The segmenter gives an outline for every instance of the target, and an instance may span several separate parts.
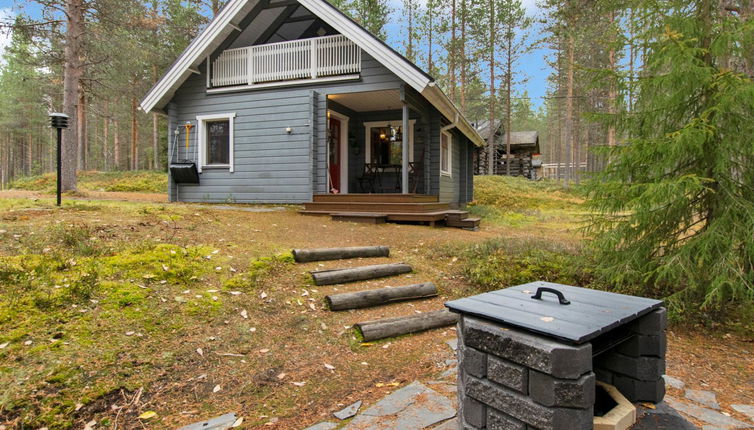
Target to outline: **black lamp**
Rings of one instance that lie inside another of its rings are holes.
[[[62,130],[68,128],[68,124],[69,116],[63,113],[52,113],[50,116],[51,127],[57,129],[57,205],[61,206],[61,169],[62,163],[61,158]]]

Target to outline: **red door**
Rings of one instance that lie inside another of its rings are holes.
[[[329,121],[329,133],[328,151],[329,155],[328,162],[329,192],[335,194],[340,193],[341,185],[340,169],[341,161],[340,140],[341,142],[341,121],[333,117],[331,117]]]

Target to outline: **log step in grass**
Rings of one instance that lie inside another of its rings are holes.
[[[389,318],[364,322],[353,325],[361,335],[365,342],[414,333],[431,329],[449,326],[456,324],[458,320],[458,315],[445,310],[441,310],[404,317]]]
[[[353,268],[316,271],[310,272],[313,278],[314,282],[316,286],[339,284],[350,282],[367,280],[398,275],[408,273],[412,271],[411,265],[403,263],[395,263],[393,264],[385,264],[365,266]]]
[[[333,260],[359,258],[389,257],[390,251],[389,247],[385,246],[364,246],[362,247],[319,248],[311,249],[295,249],[292,251],[295,261],[299,263]]]
[[[389,287],[377,289],[336,294],[326,296],[326,301],[331,311],[337,311],[369,307],[388,304],[396,302],[433,297],[437,296],[437,288],[432,282],[408,285],[396,287]]]

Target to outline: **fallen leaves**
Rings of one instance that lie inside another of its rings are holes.
[[[335,366],[332,365],[327,363],[324,363],[324,367],[331,371],[333,371],[335,370]]]
[[[146,411],[138,416],[139,419],[149,419],[153,418],[157,416],[157,413],[154,411]]]
[[[220,385],[216,385],[211,392],[216,393],[222,390],[222,387]]]
[[[198,355],[203,356],[204,352],[203,354],[203,349],[201,348],[197,348],[196,350],[197,354],[200,354]]]
[[[7,342],[0,344],[0,349],[5,349],[10,343],[11,342]]]
[[[241,317],[245,319],[248,319],[248,313],[246,309],[243,309],[240,313]]]

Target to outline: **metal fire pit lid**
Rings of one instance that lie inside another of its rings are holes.
[[[445,304],[451,311],[480,317],[488,320],[522,328],[545,335],[577,343],[584,343],[614,328],[627,323],[662,306],[663,301],[540,281],[521,285],[448,302]],[[537,294],[541,298],[534,298]]]

